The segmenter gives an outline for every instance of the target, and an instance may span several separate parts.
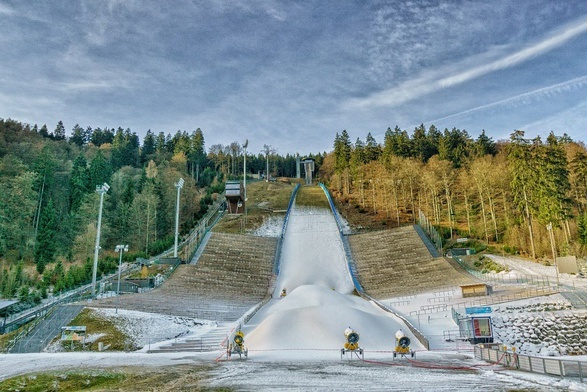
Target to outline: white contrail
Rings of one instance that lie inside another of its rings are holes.
[[[438,84],[443,87],[447,87],[464,82],[495,71],[511,67],[532,58],[547,52],[559,46],[574,37],[587,31],[587,18],[584,18],[559,32],[532,46],[521,50],[513,54],[488,64],[472,68],[461,73],[439,80]]]
[[[439,72],[433,72],[405,82],[386,90],[375,93],[366,98],[346,100],[344,106],[350,108],[359,108],[375,106],[395,106],[424,95],[474,79],[489,73],[508,68],[545,53],[563,44],[569,40],[587,31],[587,17],[583,17],[552,34],[540,42],[487,64],[474,67],[445,77],[439,76]]]
[[[484,105],[479,106],[463,111],[429,121],[424,122],[427,123],[433,123],[460,116],[483,110],[499,106],[501,106],[527,100],[536,99],[542,96],[554,94],[574,88],[578,87],[587,86],[587,75],[579,77],[560,83],[538,89]]]

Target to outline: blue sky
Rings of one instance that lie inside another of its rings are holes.
[[[61,119],[69,136],[73,125],[130,129],[142,137],[147,131],[171,133],[202,128],[207,145],[249,141],[249,152],[257,153],[267,143],[282,153],[331,151],[335,134],[346,128],[353,140],[370,132],[382,143],[385,130],[397,126],[410,131],[419,124],[465,129],[476,138],[483,128],[495,140],[507,138],[514,129],[525,130],[527,136],[568,133],[574,140],[587,140],[587,1],[498,0],[492,1],[227,1],[50,0],[44,1],[0,0],[0,116],[38,125],[46,123],[51,131]]]

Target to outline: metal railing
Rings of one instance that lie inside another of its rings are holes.
[[[343,225],[337,210],[335,206],[331,196],[327,188],[323,183],[317,184],[321,187],[328,201],[335,220],[336,222],[347,260],[347,265],[350,276],[353,282],[354,286],[358,293],[364,293],[364,290],[361,285],[358,278],[358,274],[348,239],[344,232],[344,225]]]
[[[512,368],[529,372],[543,374],[558,376],[563,378],[570,377],[574,377],[579,378],[580,382],[585,382],[585,375],[587,375],[587,362],[583,361],[564,360],[552,358],[540,357],[518,354],[512,351],[505,349],[505,347],[497,344],[488,345],[475,345],[474,352],[475,358]]]
[[[419,209],[419,219],[418,223],[420,227],[422,227],[434,245],[437,250],[442,254],[442,237],[428,220],[424,213]]]
[[[293,191],[292,191],[284,219],[280,236],[279,236],[277,245],[276,254],[274,262],[273,272],[275,275],[279,275],[280,264],[282,255],[283,241],[289,220],[289,217],[294,204],[297,193],[301,185],[297,183]]]
[[[321,183],[318,184],[323,190],[327,198],[338,227],[340,236],[347,256],[347,263],[350,275],[356,290],[361,297],[372,302],[385,311],[390,313],[401,319],[407,326],[414,335],[422,344],[427,349],[429,349],[430,344],[428,339],[408,320],[380,302],[367,294],[364,291],[358,280],[358,275],[348,240],[347,236],[343,232],[343,226],[333,201],[329,192],[325,185]]]
[[[222,193],[211,207],[211,209],[199,220],[197,224],[189,233],[187,237],[178,244],[178,255],[181,254],[187,263],[195,254],[203,239],[210,229],[214,226],[224,213],[224,211],[219,211],[225,200],[224,192]],[[172,247],[162,253],[149,259],[150,261],[162,258],[172,257],[175,249]]]

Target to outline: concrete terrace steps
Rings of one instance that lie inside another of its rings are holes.
[[[119,308],[226,322],[231,322],[236,320],[268,294],[270,283],[273,277],[272,270],[277,244],[277,238],[258,237],[254,236],[213,232],[195,264],[180,265],[162,286],[146,293],[124,295],[119,298]],[[95,301],[95,307],[117,307],[117,297]]]
[[[149,353],[174,352],[185,352],[183,351],[200,352],[218,351],[226,349],[223,345],[231,331],[232,327],[228,326],[218,327],[211,330],[203,336],[195,338],[186,338],[185,340],[174,342],[168,345],[160,346],[158,349],[148,350]]]
[[[395,229],[372,232],[348,236],[356,266],[360,282],[366,292],[375,298],[384,299],[424,291],[474,282],[474,278],[465,273],[444,258],[432,256],[416,231],[411,225]]]

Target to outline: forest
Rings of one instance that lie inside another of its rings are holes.
[[[352,144],[347,131],[335,135],[333,152],[324,158],[321,174],[340,203],[356,209],[372,220],[391,227],[418,222],[420,210],[440,233],[446,246],[452,246],[458,239],[479,240],[501,252],[520,255],[547,263],[553,262],[553,252],[557,257],[568,255],[584,256],[587,244],[587,151],[583,142],[575,142],[566,134],[557,137],[552,131],[544,141],[539,137],[528,139],[523,131],[512,131],[509,140],[494,141],[483,132],[476,138],[457,128],[440,130],[433,126],[426,129],[422,124],[410,133],[397,127],[387,129],[382,144],[378,144],[369,133],[364,141],[359,138]]]
[[[99,275],[117,270],[118,259],[114,249],[118,244],[128,244],[130,251],[123,255],[127,261],[154,256],[172,247],[174,240],[177,181],[182,177],[185,183],[180,194],[180,236],[185,235],[207,211],[217,194],[223,192],[225,180],[242,178],[245,149],[238,141],[206,147],[203,131],[147,132],[141,143],[136,133],[127,128],[97,128],[74,126],[68,134],[60,121],[54,130],[0,118],[0,298],[18,298],[23,305],[37,303],[51,292],[58,293],[91,281],[100,195],[95,188],[107,182],[110,188],[104,197]],[[411,133],[398,127],[388,128],[381,144],[369,133],[364,140],[351,141],[346,130],[336,134],[332,151],[303,156],[315,159],[319,180],[327,184],[340,206],[352,209],[373,227],[382,229],[416,223],[420,210],[443,236],[445,246],[450,247],[459,239],[474,239],[505,253],[517,254],[547,263],[553,259],[553,254],[585,256],[587,247],[587,150],[582,142],[550,133],[546,139],[525,137],[524,131],[513,131],[508,140],[494,141],[483,132],[476,138],[457,128],[440,130],[432,125],[427,129],[422,124]],[[278,153],[272,146],[264,145],[262,152],[247,152],[247,175],[252,178],[267,174],[271,177],[296,177],[296,155]]]
[[[0,298],[19,298],[23,305],[37,303],[50,292],[57,293],[91,281],[100,197],[95,188],[107,182],[110,188],[104,196],[98,275],[116,271],[119,256],[113,251],[118,244],[128,244],[130,252],[124,253],[124,260],[133,261],[138,257],[148,258],[172,247],[174,241],[177,182],[182,177],[185,183],[180,193],[180,236],[186,234],[206,212],[215,195],[222,192],[227,179],[242,178],[244,147],[236,142],[226,145],[216,144],[206,149],[203,133],[199,128],[192,132],[178,131],[174,134],[148,131],[141,144],[136,133],[124,128],[85,128],[75,125],[68,136],[62,121],[50,132],[47,126],[28,125],[9,119],[0,119],[0,245]],[[268,166],[271,177],[284,176],[294,177],[296,173],[296,157],[292,155],[279,155],[271,146],[265,145],[263,151],[256,154],[247,153],[247,173],[264,174]],[[312,155],[320,164],[323,154]]]

